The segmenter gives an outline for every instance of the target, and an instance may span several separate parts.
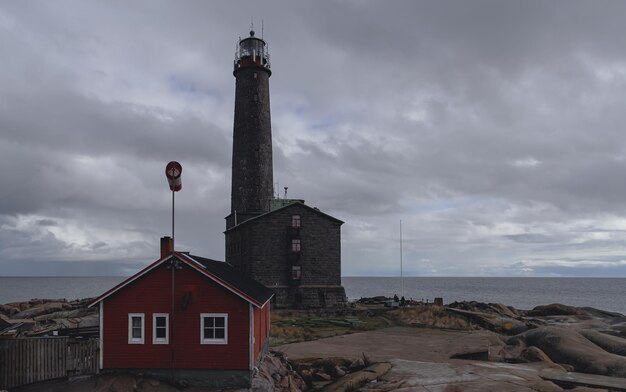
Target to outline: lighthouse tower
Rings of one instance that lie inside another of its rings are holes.
[[[231,213],[227,218],[227,229],[270,210],[270,204],[273,197],[273,174],[269,79],[271,75],[269,55],[266,42],[255,36],[255,31],[250,31],[250,36],[239,40],[234,62],[233,74],[236,79],[232,166]]]
[[[275,197],[273,187],[272,145],[270,110],[269,79],[271,75],[269,56],[266,42],[251,31],[249,36],[239,40],[235,57],[233,74],[236,78],[232,168],[231,210],[226,219],[225,244],[225,260],[243,275],[250,277],[274,291],[272,306],[279,308],[332,308],[346,305],[345,291],[341,284],[341,231],[342,221],[306,204],[304,200]]]

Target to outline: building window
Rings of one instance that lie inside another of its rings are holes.
[[[301,244],[300,239],[292,239],[292,252],[300,252],[301,250]]]
[[[128,344],[144,344],[144,313],[130,313],[128,316]]]
[[[203,313],[201,316],[201,328],[200,330],[201,344],[227,344],[228,332],[228,315],[224,313]]]
[[[293,280],[297,280],[301,279],[301,267],[299,266],[292,266],[292,278]]]
[[[168,344],[169,336],[168,330],[169,318],[169,314],[163,313],[153,314],[153,344]]]
[[[300,215],[293,215],[292,218],[292,227],[295,228],[300,228],[301,226],[301,219]]]

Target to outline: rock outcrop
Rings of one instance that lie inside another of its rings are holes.
[[[87,299],[68,301],[64,299],[32,299],[28,301],[0,305],[0,326],[4,326],[4,336],[12,337],[29,336],[40,336],[51,335],[56,331],[70,330],[74,333],[86,334],[84,333],[97,334],[98,321],[98,308],[86,308],[92,299]]]
[[[509,353],[509,360],[513,359],[519,353],[518,359],[531,359],[528,354],[521,354],[531,346],[542,351],[551,361],[569,367],[578,372],[618,377],[626,377],[626,357],[606,351],[576,330],[571,328],[548,326],[530,330],[509,339],[505,348]],[[590,336],[598,342],[606,343],[607,347],[614,347],[616,352],[626,346],[626,340],[588,331],[583,333]],[[534,356],[539,360],[545,360],[542,354]]]
[[[565,315],[569,316],[576,315],[581,315],[582,313],[579,309],[574,307],[556,303],[552,304],[538,306],[527,312],[527,316],[535,317],[542,316],[552,316]]]
[[[272,351],[265,356],[258,369],[258,373],[254,376],[250,391],[255,392],[271,392],[275,391],[284,392],[298,392],[302,391],[306,384],[297,372],[292,369],[284,356],[280,353]]]

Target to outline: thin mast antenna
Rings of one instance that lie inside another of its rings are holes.
[[[264,21],[262,18],[261,34],[261,39],[264,39]]]
[[[403,272],[403,253],[402,232],[402,220],[400,220],[400,264],[401,284],[401,293],[402,297],[404,297],[404,293]]]

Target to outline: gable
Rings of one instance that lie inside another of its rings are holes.
[[[174,254],[158,260],[101,295],[88,306],[91,307],[108,298],[117,292],[131,285],[136,281],[150,274],[157,268],[169,262],[174,258],[188,267],[226,289],[233,294],[238,296],[257,307],[262,307],[270,300],[273,294],[269,289],[266,289],[258,283],[248,278],[236,279],[232,277],[233,273],[229,271],[232,267],[225,263],[207,259],[202,259],[213,264],[218,263],[225,264],[220,267],[215,267],[210,270],[190,255],[174,252]],[[257,285],[263,287],[261,290]]]
[[[322,219],[340,226],[344,223],[343,221],[324,213],[318,209],[309,206],[300,202],[295,202],[284,206],[268,212],[249,219],[241,223],[226,230],[225,234],[238,228],[252,223],[265,221],[281,213],[291,213],[295,214],[300,213],[310,213],[318,215]]]

